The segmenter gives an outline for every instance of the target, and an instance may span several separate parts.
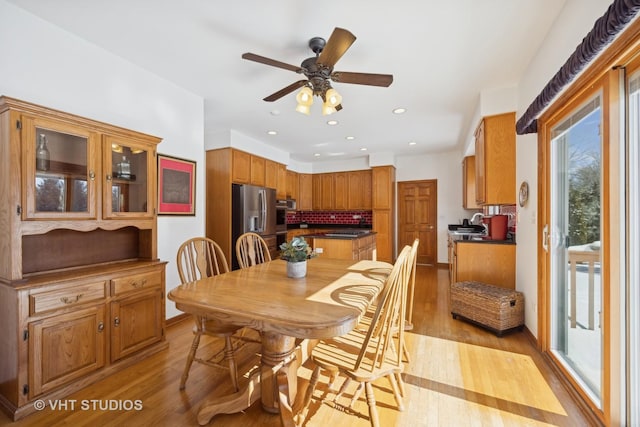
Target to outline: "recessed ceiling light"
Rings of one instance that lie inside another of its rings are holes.
[[[353,136],[346,136],[345,139],[348,140],[355,140],[355,137]]]
[[[415,141],[410,141],[408,144],[411,146],[413,146],[417,144]]]
[[[327,121],[327,124],[331,126],[334,126],[338,124],[338,121],[336,120],[331,120]]]
[[[271,115],[276,116],[280,115],[280,111],[276,109],[277,110],[272,110],[270,113]]]
[[[396,108],[391,111],[395,114],[402,114],[406,112],[406,108]]]
[[[366,147],[362,147],[361,149],[360,147],[360,151],[367,151],[367,148]]]
[[[322,155],[319,153],[314,153],[314,157],[319,157]]]
[[[268,132],[267,130],[267,134],[272,135],[277,135],[277,131],[273,130],[269,130]]]

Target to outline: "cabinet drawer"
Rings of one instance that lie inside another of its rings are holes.
[[[113,279],[111,282],[111,291],[112,295],[120,295],[128,292],[156,287],[160,287],[162,284],[162,276],[160,272],[149,272]]]
[[[29,305],[30,315],[38,314],[46,311],[62,309],[106,298],[106,281],[100,281],[98,282],[90,283],[38,294],[33,294],[29,296]]]

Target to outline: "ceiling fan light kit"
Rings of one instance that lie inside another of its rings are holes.
[[[331,88],[331,81],[345,83],[388,87],[393,81],[393,75],[333,71],[333,67],[357,38],[347,30],[336,27],[327,41],[320,37],[315,37],[309,40],[309,48],[315,53],[315,57],[306,58],[299,67],[251,53],[244,53],[241,58],[296,72],[306,76],[308,80],[300,80],[264,98],[264,101],[271,102],[275,101],[299,88],[302,88],[296,96],[297,104],[296,111],[309,115],[314,95],[323,98],[322,115],[331,114],[342,109],[342,98],[335,89]]]

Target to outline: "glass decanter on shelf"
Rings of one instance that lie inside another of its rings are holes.
[[[36,153],[36,169],[40,171],[48,171],[50,168],[50,153],[47,146],[47,139],[45,134],[39,134],[38,137]]]

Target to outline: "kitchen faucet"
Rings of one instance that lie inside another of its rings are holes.
[[[477,224],[475,223],[477,217],[481,218],[481,220],[484,216],[483,213],[478,212],[478,213],[473,214],[469,223],[478,225],[481,221]]]

